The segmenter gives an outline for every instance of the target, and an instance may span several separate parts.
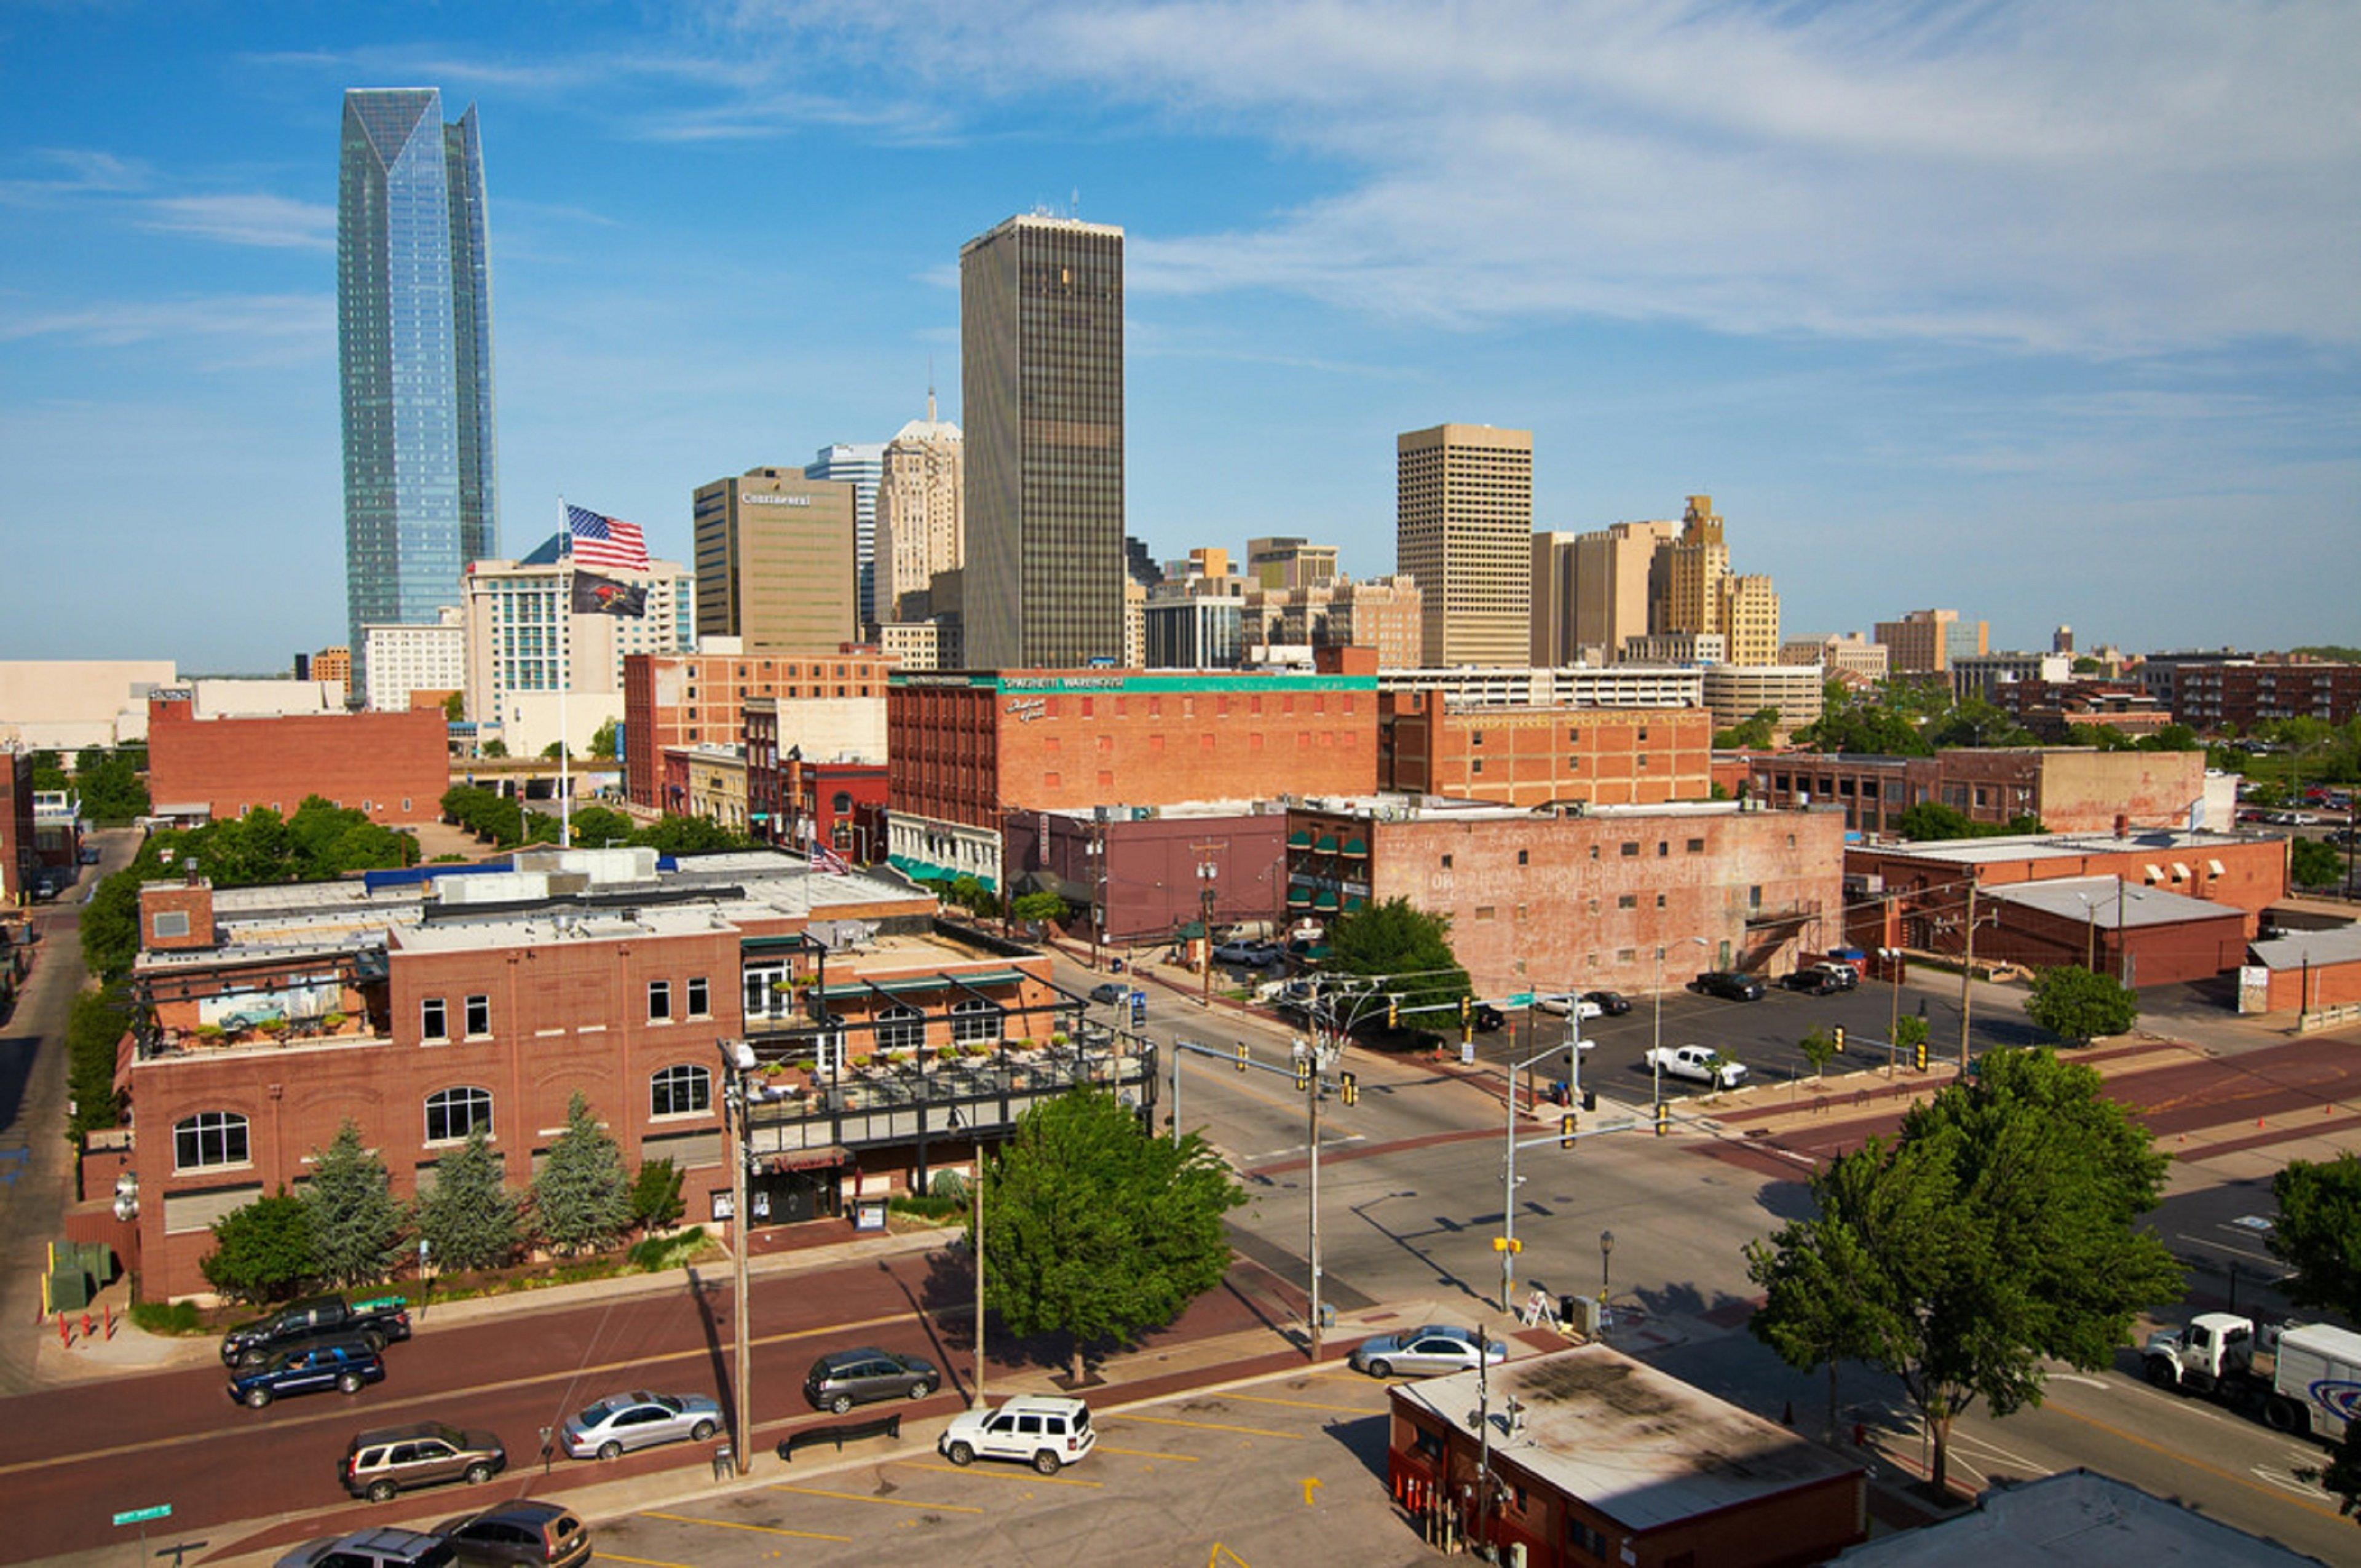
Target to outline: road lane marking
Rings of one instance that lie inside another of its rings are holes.
[[[1093,1452],[1173,1462],[1202,1463],[1202,1456],[1162,1453],[1152,1451],[1139,1451],[1115,1447],[1104,1443],[1096,1444]]]
[[[1253,1427],[1184,1420],[1176,1418],[1147,1416],[1135,1412],[1126,1412],[1120,1415],[1110,1415],[1104,1419],[1110,1421],[1134,1421],[1278,1438],[1289,1441],[1301,1441],[1304,1434]]]
[[[573,1381],[675,1362],[710,1360],[711,1349],[703,1347],[601,1364],[594,1366],[508,1379],[391,1401],[373,1402],[367,1408],[370,1415],[433,1405],[446,1406],[458,1398]],[[240,1424],[0,1465],[0,1476],[148,1452],[239,1434],[254,1430],[252,1424]],[[758,1347],[827,1335],[846,1334],[912,1321],[925,1322],[928,1313],[905,1311],[853,1321],[755,1337],[750,1344]],[[354,1419],[350,1409],[281,1419],[269,1423],[273,1431],[323,1425],[349,1426]],[[780,1420],[761,1424],[776,1427]]]
[[[649,1511],[636,1517],[811,1540],[818,1540],[840,1543],[850,1543],[852,1538],[839,1535],[763,1525],[748,1522],[714,1519],[664,1512]]]
[[[982,1514],[987,1510],[976,1506],[931,1503],[843,1492],[785,1484],[774,1484],[769,1489],[812,1497],[919,1509]]]
[[[2294,1505],[2340,1523],[2348,1522],[2339,1511],[2298,1498],[2289,1498],[2281,1489],[2267,1486],[2236,1473],[2225,1470],[2066,1407],[2053,1404],[2043,1407],[2068,1418],[2084,1423],[2129,1442],[2277,1500],[2292,1501]]]
[[[1104,1483],[1071,1478],[1060,1475],[1042,1475],[1027,1469],[1020,1473],[1006,1473],[913,1460],[888,1459],[879,1463],[895,1464],[904,1467],[985,1480],[1041,1483],[1102,1489]]]
[[[630,1556],[601,1548],[596,1554],[600,1560],[635,1564],[640,1568],[690,1568],[690,1565]]]

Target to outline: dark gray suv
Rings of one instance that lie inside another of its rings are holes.
[[[453,1548],[437,1536],[389,1526],[308,1542],[280,1558],[274,1568],[452,1568],[456,1560]]]
[[[927,1398],[941,1384],[940,1375],[932,1364],[919,1357],[902,1355],[872,1346],[825,1354],[814,1363],[805,1381],[805,1396],[815,1408],[843,1413],[856,1404],[901,1398],[916,1400]]]

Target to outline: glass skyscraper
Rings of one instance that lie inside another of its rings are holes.
[[[344,98],[339,184],[338,293],[350,647],[361,655],[364,623],[432,624],[439,608],[459,604],[465,564],[498,555],[493,388],[485,190],[476,109],[471,105],[456,124],[445,124],[437,89],[348,90]]]
[[[869,628],[883,618],[875,613],[875,525],[877,496],[883,476],[885,444],[837,444],[820,449],[815,460],[804,467],[805,477],[849,482],[854,486],[857,636],[869,637]]]

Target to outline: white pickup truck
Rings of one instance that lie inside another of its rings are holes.
[[[1722,1091],[1735,1087],[1748,1076],[1744,1065],[1722,1057],[1711,1047],[1696,1045],[1652,1047],[1645,1055],[1645,1063],[1667,1076],[1706,1083]]]

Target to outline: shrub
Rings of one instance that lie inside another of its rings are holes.
[[[889,1211],[937,1223],[954,1222],[964,1217],[967,1208],[965,1197],[950,1198],[930,1195],[897,1195],[889,1201]]]
[[[188,1335],[199,1332],[201,1326],[198,1310],[188,1301],[166,1302],[137,1301],[130,1306],[129,1314],[134,1324],[144,1332],[160,1335]]]

